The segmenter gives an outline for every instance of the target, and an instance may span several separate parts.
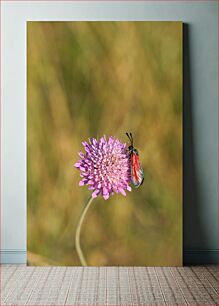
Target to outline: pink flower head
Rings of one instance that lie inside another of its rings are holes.
[[[119,193],[125,196],[126,194],[125,190],[131,191],[131,187],[129,186],[130,180],[130,168],[129,164],[130,162],[128,153],[126,147],[126,143],[122,143],[117,139],[111,136],[108,141],[104,135],[99,141],[94,138],[89,139],[89,143],[87,142],[82,142],[86,153],[80,152],[78,153],[81,158],[74,166],[80,170],[82,179],[79,183],[79,186],[89,185],[88,190],[93,190],[92,197],[94,198],[101,194],[106,201],[114,192]]]

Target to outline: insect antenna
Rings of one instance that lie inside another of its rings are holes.
[[[129,133],[126,132],[127,137],[129,138],[130,142],[132,142],[131,138],[130,137]]]
[[[127,133],[126,131],[126,134],[130,141],[131,145],[132,147],[133,145],[133,140],[132,133]]]
[[[130,133],[131,144],[133,147],[133,138],[132,133]]]

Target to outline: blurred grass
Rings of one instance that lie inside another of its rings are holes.
[[[113,135],[125,142],[129,141],[125,135],[126,130],[133,132],[135,144],[139,151],[145,174],[144,185],[124,197],[116,195],[106,201],[100,198],[96,199],[88,214],[82,229],[82,247],[90,265],[180,265],[182,261],[182,22],[28,22],[28,38],[27,45],[28,59],[27,76],[28,80],[27,123],[28,127],[27,168],[28,184],[27,188],[28,214],[28,249],[32,255],[28,257],[29,263],[35,265],[47,265],[45,258],[60,265],[80,265],[74,247],[75,227],[83,206],[89,195],[87,188],[78,186],[79,172],[72,166],[78,159],[78,151],[82,149],[81,142],[91,137],[99,137],[103,135]]]

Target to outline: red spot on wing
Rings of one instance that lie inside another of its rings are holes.
[[[137,170],[138,172],[140,168],[140,164],[138,155],[137,155],[133,153],[131,157],[132,172],[135,180],[138,181],[139,177],[138,179]]]

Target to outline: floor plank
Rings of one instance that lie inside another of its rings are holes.
[[[0,265],[1,279],[1,305],[40,305],[44,306],[51,305],[73,305],[71,306],[95,305],[114,306],[119,305],[123,306],[158,305],[217,305],[218,297],[218,273],[217,266],[171,267],[164,268],[162,267],[72,267],[28,267],[24,265]]]

